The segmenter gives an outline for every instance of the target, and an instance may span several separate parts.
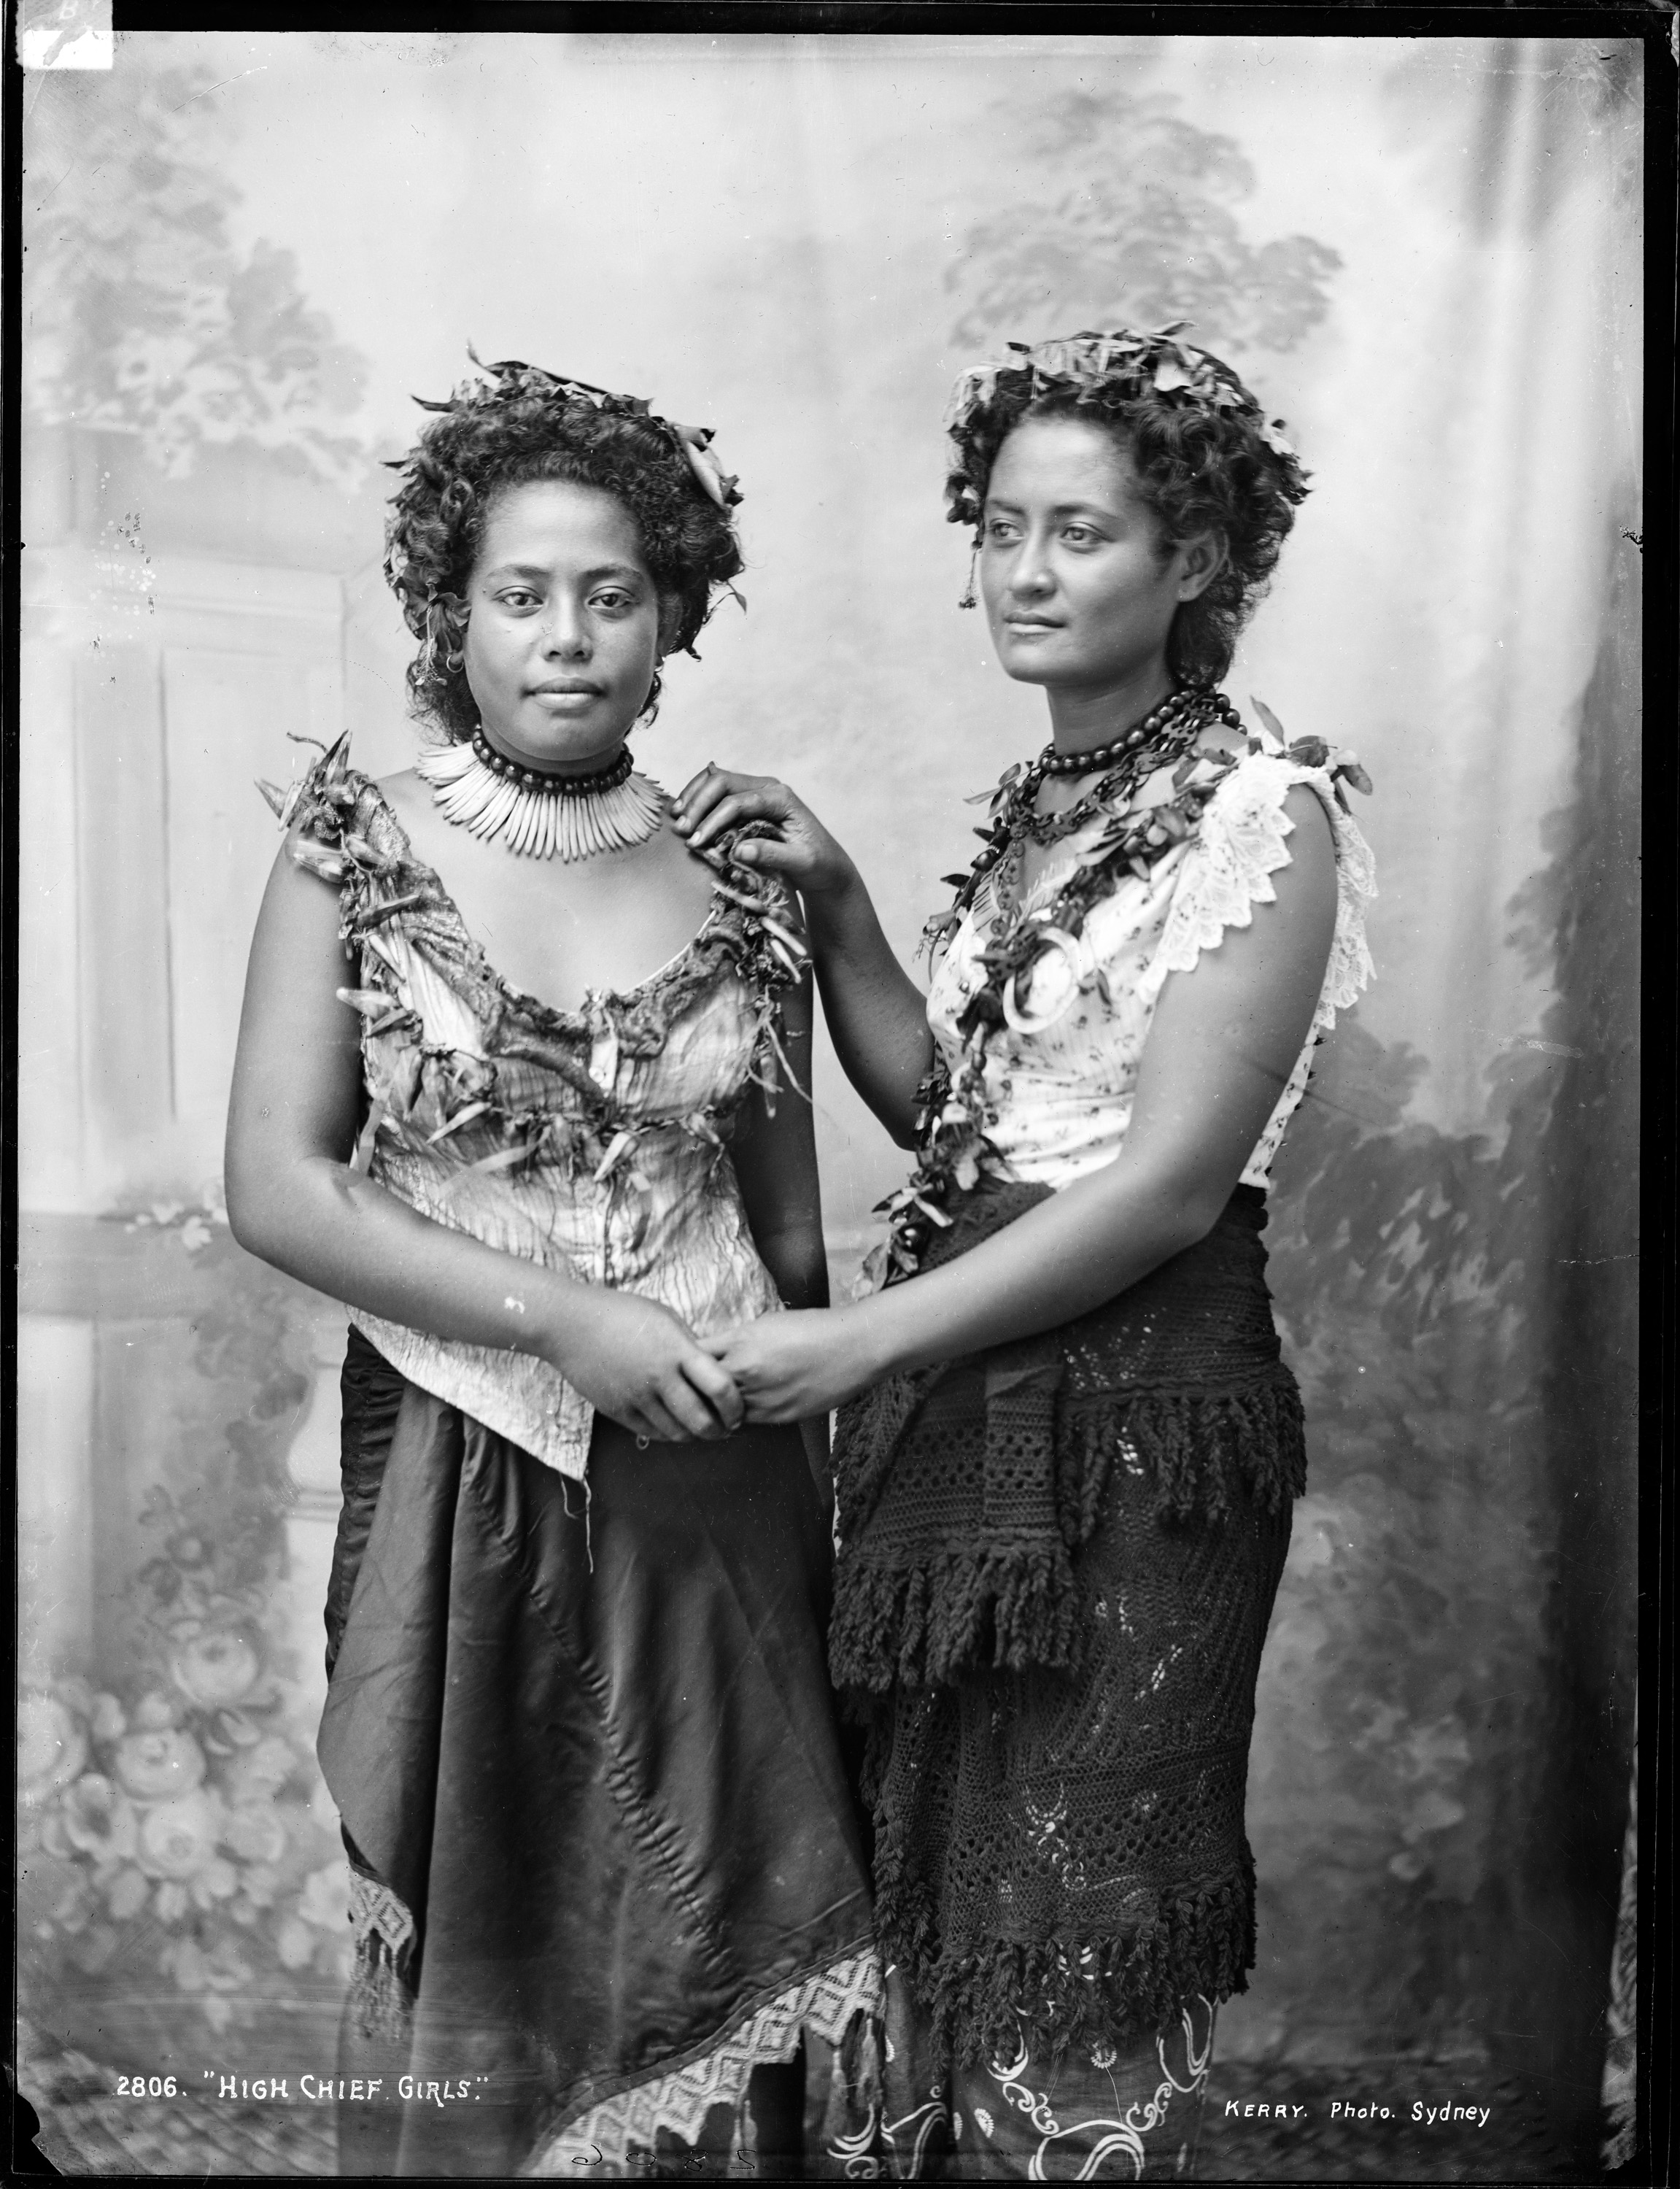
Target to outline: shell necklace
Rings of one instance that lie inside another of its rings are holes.
[[[515,853],[572,862],[644,842],[657,832],[668,806],[667,794],[649,778],[633,772],[631,755],[626,746],[609,767],[594,774],[567,775],[526,766],[508,759],[489,744],[480,727],[470,741],[422,755],[415,763],[415,772],[433,786],[434,800],[445,818],[487,841],[499,839]]]

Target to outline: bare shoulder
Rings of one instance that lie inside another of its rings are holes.
[[[471,858],[473,849],[481,849],[471,837],[462,844],[463,830],[444,819],[437,804],[434,789],[411,767],[375,779],[373,789],[397,823],[412,855],[436,872],[453,878],[464,852]]]
[[[431,790],[414,768],[410,767],[376,779],[374,787],[388,805],[403,818],[418,806],[431,804]]]
[[[1334,833],[1322,798],[1311,784],[1298,782],[1289,788],[1283,801],[1283,809],[1295,827],[1291,846],[1297,857],[1309,848],[1333,862],[1335,851]]]
[[[1311,784],[1291,785],[1283,801],[1283,810],[1290,823],[1288,866],[1272,878],[1277,897],[1314,953],[1322,943],[1326,951],[1337,913],[1339,891],[1337,846],[1333,829],[1322,798]]]
[[[1221,724],[1215,736],[1200,747],[1209,758],[1228,760],[1232,765],[1215,794],[1221,808],[1228,812],[1255,803],[1265,808],[1277,803],[1291,824],[1290,848],[1292,858],[1334,862],[1336,838],[1321,794],[1312,783],[1298,779],[1285,785],[1290,764],[1287,754],[1254,749],[1241,732],[1232,732]]]
[[[650,864],[680,901],[702,911],[710,903],[719,878],[716,869],[692,847],[687,839],[676,834],[668,813],[649,845]]]

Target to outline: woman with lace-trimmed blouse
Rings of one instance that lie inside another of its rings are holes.
[[[349,1852],[358,1973],[341,2033],[344,2086],[383,2092],[341,2112],[341,2170],[425,2176],[781,2171],[802,2160],[806,2057],[820,2062],[816,2108],[848,2088],[837,2050],[880,1999],[865,1868],[822,1658],[829,1577],[826,1421],[752,1425],[707,1335],[827,1298],[809,1099],[809,984],[797,911],[782,885],[739,865],[734,831],[695,854],[674,832],[666,795],[631,770],[625,738],[657,699],[662,657],[691,642],[741,558],[710,435],[651,416],[646,404],[510,362],[455,391],[402,466],[386,567],[422,649],[409,674],[418,714],[441,733],[410,771],[375,783],[352,768],[342,739],[275,804],[288,828],[253,946],[228,1132],[228,1215],[241,1244],[349,1305],[343,1432],[345,1499],[327,1604],[330,1687],[319,1751]],[[430,2086],[471,2087],[470,2105],[402,2100]]]
[[[1314,741],[1286,747],[1271,716],[1249,726],[1214,687],[1306,489],[1294,455],[1231,369],[1167,331],[1077,335],[965,373],[952,405],[950,515],[975,528],[979,586],[1006,672],[1046,692],[1052,743],[999,783],[987,840],[950,912],[930,923],[933,987],[925,998],[895,963],[851,858],[785,785],[708,771],[684,790],[678,825],[701,847],[748,822],[769,825],[738,856],[800,891],[825,1010],[847,1073],[916,1165],[876,1260],[885,1281],[854,1304],[743,1326],[707,1341],[758,1421],[837,1406],[837,1569],[830,1669],[869,1730],[865,1768],[890,2044],[880,2107],[836,2146],[860,2166],[949,2178],[1156,2178],[1191,2169],[1218,2002],[1243,1987],[1254,1958],[1253,1868],[1243,1812],[1258,1660],[1305,1470],[1299,1395],[1274,1332],[1260,1239],[1269,1166],[1305,1087],[1313,1048],[1370,976],[1361,922],[1371,859],[1343,796],[1358,764]]]

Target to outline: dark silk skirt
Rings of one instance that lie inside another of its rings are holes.
[[[830,1547],[798,1432],[748,1429],[722,1443],[649,1446],[599,1417],[589,1462],[589,1492],[404,1378],[353,1332],[344,1374],[344,1505],[327,1608],[330,1683],[319,1750],[364,1891],[414,1926],[385,1987],[381,2023],[366,1983],[346,2023],[348,2055],[381,2092],[340,2124],[343,2170],[496,2177],[540,2163],[558,2130],[600,2118],[622,2095],[710,2054],[759,2010],[868,1944],[868,1871],[825,1666]],[[762,2074],[750,2094],[766,2124],[780,2102]]]

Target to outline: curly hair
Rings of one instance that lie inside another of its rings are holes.
[[[488,517],[500,495],[529,482],[555,480],[603,489],[623,502],[633,519],[661,603],[661,649],[689,651],[711,613],[715,596],[744,567],[729,508],[741,497],[708,451],[711,431],[680,427],[652,414],[645,400],[612,393],[513,360],[485,366],[473,357],[486,379],[463,382],[445,403],[417,400],[437,416],[424,427],[414,447],[388,467],[403,476],[386,526],[384,571],[420,648],[406,673],[414,712],[458,741],[471,736],[478,713],[464,670],[468,589]],[[657,710],[661,680],[656,670],[644,713]]]
[[[1163,557],[1185,540],[1211,531],[1224,543],[1224,557],[1215,580],[1198,598],[1178,607],[1168,642],[1169,666],[1183,682],[1211,686],[1226,675],[1239,632],[1263,595],[1307,488],[1308,477],[1279,430],[1232,369],[1209,354],[1177,341],[1176,325],[1152,335],[1085,333],[1035,345],[1008,344],[1012,357],[972,368],[959,379],[945,424],[956,451],[945,486],[948,521],[974,526],[977,549],[981,543],[984,504],[998,453],[1010,433],[1029,417],[1074,416],[1099,427],[1133,461],[1144,502],[1159,524]]]

